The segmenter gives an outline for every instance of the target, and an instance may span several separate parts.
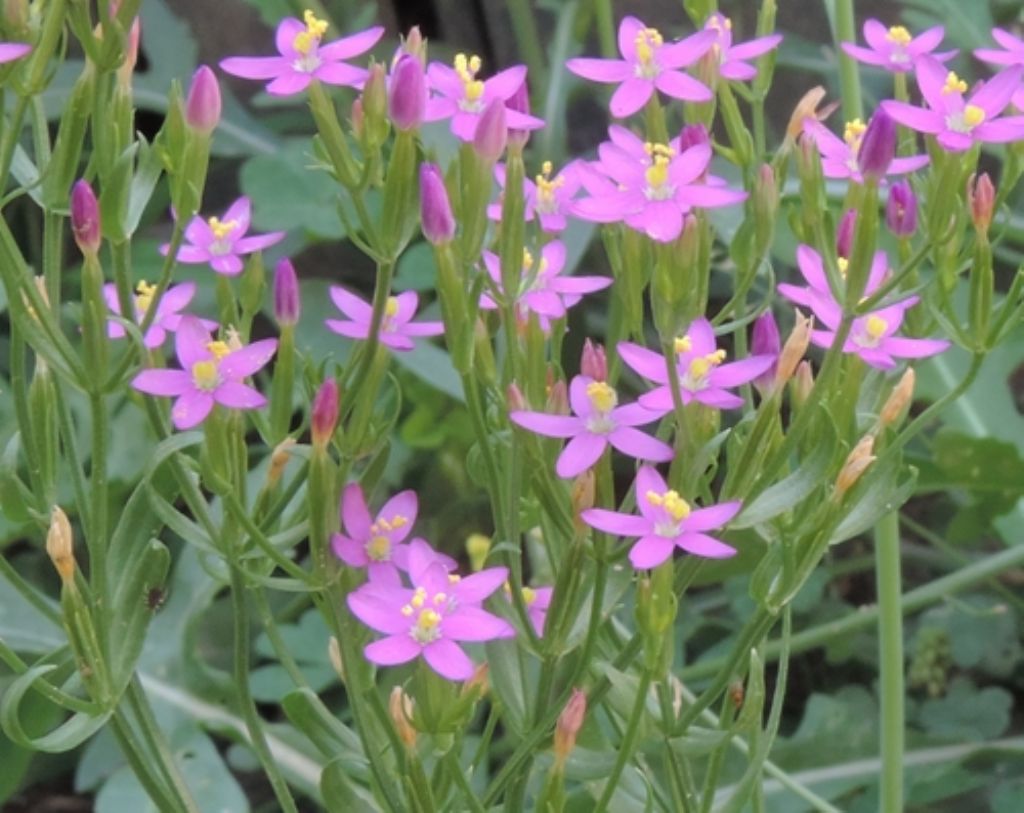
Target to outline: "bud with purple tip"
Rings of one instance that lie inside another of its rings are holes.
[[[218,81],[212,70],[207,65],[201,65],[195,72],[189,89],[185,107],[185,117],[187,125],[193,130],[203,135],[210,135],[220,122],[222,107],[221,95]]]
[[[505,102],[499,98],[494,98],[485,108],[479,118],[473,140],[473,147],[477,154],[485,161],[492,164],[497,162],[504,152],[508,141],[508,131],[506,119]]]
[[[507,107],[514,111],[529,115],[530,109],[529,91],[525,79],[516,91],[507,101]],[[508,129],[508,147],[515,149],[522,150],[528,141],[530,133],[528,130],[514,129]]]
[[[437,164],[423,162],[420,167],[420,178],[421,226],[424,236],[435,246],[448,243],[455,237],[456,225],[443,177]]]
[[[777,323],[771,310],[767,310],[754,322],[751,343],[751,356],[758,356],[766,355],[777,359],[781,350],[781,341]],[[768,394],[773,386],[776,370],[776,362],[753,381],[754,385],[762,395]]]
[[[869,120],[857,154],[858,167],[865,180],[877,182],[885,175],[895,156],[897,136],[897,123],[880,107]]]
[[[84,255],[95,256],[99,249],[101,236],[101,227],[99,209],[97,199],[91,187],[87,181],[81,179],[74,184],[71,195],[71,225],[75,241]]]
[[[334,378],[327,378],[323,383],[314,398],[311,410],[311,432],[314,449],[324,449],[331,439],[334,433],[338,418],[339,408],[339,391],[337,383]]]
[[[886,207],[886,223],[891,232],[898,237],[909,237],[915,233],[917,226],[917,200],[912,187],[908,181],[901,180],[891,185]]]
[[[399,59],[391,74],[388,98],[388,109],[391,121],[398,130],[410,130],[418,128],[423,122],[427,99],[427,87],[425,70],[419,58],[410,54],[404,54]]]
[[[580,370],[581,374],[599,382],[606,381],[608,376],[607,362],[604,348],[602,344],[593,342],[587,337],[582,352]]]
[[[848,260],[852,251],[857,214],[857,209],[851,208],[845,211],[840,221],[836,231],[836,248],[837,256]]]
[[[273,283],[274,303],[274,315],[279,326],[293,326],[298,322],[301,308],[298,282],[296,272],[292,263],[286,258],[279,260],[275,267]]]

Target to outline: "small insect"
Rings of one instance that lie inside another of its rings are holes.
[[[728,690],[730,699],[737,711],[743,706],[745,691],[743,684],[739,681],[735,681],[730,685]]]
[[[166,591],[161,587],[151,587],[146,591],[145,602],[147,607],[150,611],[155,612],[161,609],[165,602],[167,597]]]

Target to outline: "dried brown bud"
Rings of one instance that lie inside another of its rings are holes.
[[[267,476],[267,485],[268,489],[276,488],[284,469],[290,458],[291,447],[295,446],[296,442],[293,438],[286,438],[274,448],[271,457],[271,461]]]
[[[399,686],[394,686],[391,692],[388,705],[391,718],[399,737],[408,749],[415,748],[418,732],[413,726],[412,721],[415,705],[413,699]]]
[[[46,540],[46,550],[64,585],[73,584],[74,574],[76,564],[73,551],[73,536],[71,527],[67,516],[59,506],[53,506],[51,513],[51,518]]]
[[[779,388],[792,378],[808,347],[813,326],[813,316],[805,317],[797,310],[794,326],[782,349],[776,369],[775,387]]]
[[[908,368],[884,404],[879,415],[879,424],[883,427],[898,423],[912,399],[914,390],[916,377],[913,368]]]
[[[595,477],[593,469],[589,469],[576,477],[572,484],[571,497],[574,520],[577,532],[581,532],[586,526],[580,518],[581,512],[593,507],[595,498]]]
[[[553,747],[555,755],[556,766],[560,769],[564,766],[565,761],[575,746],[577,736],[583,724],[587,708],[586,694],[582,691],[574,688],[568,701],[558,719],[555,730]]]
[[[854,486],[868,467],[876,458],[873,454],[874,437],[866,434],[857,444],[849,454],[837,478],[833,495],[833,499],[837,501],[841,499],[850,488]]]
[[[471,678],[464,682],[462,689],[462,695],[475,694],[478,699],[486,695],[490,688],[489,677],[489,666],[486,662],[477,667]]]
[[[806,402],[814,385],[814,378],[810,363],[805,360],[798,365],[792,381],[792,385],[791,398],[795,407],[800,407]]]
[[[786,134],[786,139],[791,142],[797,138],[803,131],[804,121],[808,119],[821,120],[827,117],[836,107],[838,103],[831,103],[821,110],[817,109],[826,95],[825,87],[816,86],[805,93],[794,109],[788,124]]]

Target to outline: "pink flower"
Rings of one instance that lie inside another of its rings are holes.
[[[1005,66],[1024,65],[1024,40],[1003,29],[992,28],[992,36],[1004,50],[983,48],[974,50],[974,55],[979,59],[991,64]]]
[[[812,118],[806,118],[803,125],[804,131],[815,143],[821,155],[822,161],[822,172],[827,179],[850,179],[857,183],[864,183],[859,165],[858,158],[866,126],[859,118],[845,124],[843,139],[839,139],[824,125]],[[897,157],[889,164],[886,175],[900,175],[914,171],[928,164],[930,158],[926,155]]]
[[[444,331],[443,322],[411,322],[418,305],[418,295],[410,290],[388,298],[380,330],[379,341],[394,350],[408,351],[414,348],[413,337],[442,335]],[[330,286],[330,296],[335,304],[350,320],[327,319],[326,324],[329,329],[340,335],[355,339],[368,339],[372,318],[372,305],[339,286]]]
[[[705,30],[714,31],[718,37],[711,49],[717,55],[719,64],[719,74],[726,79],[742,81],[748,81],[756,77],[756,68],[746,62],[766,53],[779,45],[783,38],[779,33],[758,38],[738,45],[732,45],[732,21],[720,13],[716,12],[709,16],[704,26]]]
[[[630,550],[629,558],[636,569],[651,569],[667,561],[677,547],[688,553],[705,558],[726,558],[735,554],[735,549],[704,532],[718,528],[730,521],[740,511],[741,503],[736,501],[695,509],[674,490],[669,489],[665,481],[653,467],[643,466],[638,471],[635,485],[636,501],[641,515],[627,514],[597,508],[587,509],[580,514],[583,521],[600,531],[630,537],[641,537]]]
[[[274,95],[291,95],[305,90],[313,79],[329,84],[361,87],[367,76],[367,70],[346,64],[340,60],[353,58],[370,50],[385,32],[379,25],[321,46],[321,41],[327,29],[327,23],[316,18],[311,11],[305,11],[304,22],[294,18],[283,19],[276,30],[276,46],[280,56],[272,57],[233,57],[222,60],[219,66],[227,73],[247,79],[271,80],[266,87],[267,92]]]
[[[597,276],[560,276],[565,267],[566,253],[565,245],[561,241],[553,240],[542,247],[540,263],[536,263],[532,254],[525,249],[520,289],[515,294],[520,318],[526,320],[529,311],[536,313],[544,330],[549,329],[549,320],[564,317],[568,309],[582,300],[582,295],[607,288],[614,281],[610,278]],[[500,261],[498,255],[486,250],[483,257],[486,268],[495,285],[503,294]],[[485,309],[494,309],[498,307],[489,294],[482,294],[479,306]]]
[[[550,606],[554,588],[549,586],[533,588],[523,585],[521,593],[530,621],[538,637],[543,637],[547,612]],[[506,596],[511,602],[512,598],[511,587],[506,581],[505,588]]]
[[[147,348],[154,349],[164,344],[167,332],[175,332],[183,317],[180,312],[188,305],[196,291],[196,283],[186,282],[167,289],[157,305],[157,312],[144,337],[144,343]],[[137,284],[133,304],[132,319],[138,324],[142,323],[152,303],[152,299],[156,291],[156,286],[141,281]],[[116,287],[112,282],[103,286],[103,296],[109,308],[117,315],[122,315]],[[125,328],[115,320],[109,320],[107,336],[116,340],[125,336]],[[199,323],[207,330],[211,331],[217,328],[217,322],[200,319]]]
[[[679,394],[683,404],[696,401],[717,409],[737,408],[743,404],[743,399],[727,390],[753,380],[770,369],[777,359],[773,354],[753,356],[736,362],[724,363],[726,351],[718,349],[712,326],[705,318],[699,318],[692,323],[683,337],[675,340],[676,362],[680,386]],[[662,416],[674,408],[666,361],[663,355],[629,342],[620,342],[617,347],[621,359],[638,374],[660,385],[639,398],[638,404]]]
[[[631,115],[641,109],[648,101],[656,89],[673,98],[685,101],[704,102],[712,99],[712,93],[705,85],[679,69],[695,63],[712,47],[718,37],[716,31],[706,30],[698,32],[680,41],[666,43],[658,30],[647,26],[636,17],[628,16],[621,21],[618,33],[618,46],[623,59],[576,58],[568,60],[566,66],[573,73],[589,80],[608,83],[621,83],[611,97],[610,109],[614,117],[621,118]]]
[[[262,250],[279,242],[285,237],[285,232],[273,232],[262,235],[245,236],[250,226],[251,214],[251,203],[249,197],[241,197],[228,208],[222,219],[213,216],[206,220],[198,216],[194,216],[185,229],[184,236],[188,242],[180,247],[177,256],[177,261],[188,264],[200,264],[207,263],[218,273],[228,276],[237,276],[244,269],[241,256]],[[161,254],[166,255],[170,248],[168,243],[160,247]]]
[[[505,118],[508,129],[531,130],[543,127],[543,120],[514,109],[508,103],[526,80],[527,68],[522,65],[510,67],[483,81],[476,78],[481,66],[480,57],[461,54],[456,55],[453,68],[438,62],[433,62],[428,66],[427,75],[431,87],[437,94],[428,101],[425,118],[428,122],[451,118],[451,131],[462,141],[473,141],[480,116],[490,102],[497,99],[506,103]]]
[[[609,445],[630,457],[657,462],[672,460],[673,451],[670,446],[634,428],[655,421],[658,416],[636,403],[618,406],[617,392],[605,382],[599,382],[582,375],[574,378],[570,384],[569,401],[574,415],[556,415],[526,411],[512,411],[509,416],[514,423],[535,433],[551,437],[571,439],[561,453],[556,464],[556,473],[563,478],[572,478],[593,466]]]
[[[979,87],[966,99],[967,85],[957,75],[929,57],[920,57],[916,64],[916,78],[927,108],[921,108],[893,100],[882,102],[882,108],[897,122],[920,132],[935,135],[939,144],[949,151],[965,151],[977,142],[1002,143],[1024,138],[1024,116],[998,117],[1010,102],[1024,75],[1024,66],[1008,67]]]
[[[553,166],[548,160],[543,163],[541,173],[536,175],[533,181],[525,177],[523,182],[524,202],[524,218],[528,222],[537,217],[543,231],[551,233],[560,232],[566,228],[566,215],[571,213],[572,201],[581,185],[579,174],[583,162],[577,160],[570,162],[552,178]],[[488,216],[493,220],[500,220],[502,215],[502,207],[500,202],[488,206]],[[505,186],[505,164],[498,164],[495,168],[495,176],[503,191]]]
[[[460,578],[450,576],[445,566],[426,544],[410,546],[408,575],[412,587],[405,587],[395,578],[373,579],[349,595],[347,600],[350,610],[362,623],[387,636],[366,646],[363,653],[370,662],[384,666],[406,663],[422,655],[429,666],[446,679],[457,681],[467,680],[475,673],[474,663],[459,646],[459,642],[480,642],[514,636],[514,628],[504,620],[486,611],[480,606],[485,599],[501,587],[507,578],[507,568],[491,568]]]
[[[674,141],[667,145],[645,143],[622,127],[612,127],[609,131],[612,140],[599,145],[599,158],[582,177],[583,185],[591,196],[574,202],[573,213],[580,218],[602,223],[622,222],[660,242],[670,242],[678,237],[683,227],[683,216],[693,208],[715,208],[743,201],[747,196],[747,192],[726,188],[706,174],[713,154],[709,144],[697,144],[680,153]]]
[[[171,413],[174,424],[178,429],[189,429],[204,421],[216,403],[235,409],[255,409],[266,405],[266,399],[253,388],[243,383],[243,379],[254,374],[268,362],[275,352],[277,344],[276,339],[265,339],[243,347],[234,336],[227,341],[214,340],[198,318],[186,315],[181,318],[176,331],[176,352],[181,369],[147,369],[137,375],[130,384],[137,390],[152,395],[177,398]]]
[[[0,43],[0,64],[17,60],[28,54],[32,50],[32,46],[26,43],[15,43]]]
[[[408,570],[410,545],[403,543],[411,532],[418,513],[418,501],[415,491],[407,490],[392,496],[380,509],[374,518],[370,515],[361,486],[352,482],[343,490],[340,513],[343,532],[332,535],[332,546],[336,555],[349,566],[361,568],[366,567],[371,580],[388,576],[383,571]],[[453,570],[457,564],[447,556],[436,554],[449,570]]]
[[[893,26],[887,29],[878,19],[870,19],[865,22],[863,29],[864,37],[869,47],[865,48],[854,43],[843,42],[841,46],[848,56],[865,64],[881,67],[890,72],[905,73],[913,71],[915,62],[919,57],[927,55],[940,62],[948,61],[957,54],[956,50],[939,53],[932,53],[940,43],[944,35],[944,28],[940,26],[933,27],[912,38],[907,29],[902,26]]]
[[[821,256],[809,245],[799,244],[796,253],[798,268],[810,287],[803,287],[781,282],[778,286],[778,292],[796,304],[813,310],[815,301],[835,302],[835,300],[828,282]],[[874,256],[865,289],[864,295],[869,296],[882,284],[889,272],[889,264],[885,251],[877,251]],[[837,257],[837,264],[841,275],[845,277],[848,261],[845,257]]]

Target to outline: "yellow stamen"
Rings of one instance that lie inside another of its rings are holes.
[[[556,190],[564,185],[566,179],[559,177],[552,180],[550,177],[553,170],[552,162],[546,160],[542,165],[542,172],[535,177],[535,182],[537,190],[537,196],[538,202],[542,205],[546,204],[549,205],[554,201],[554,194]]]
[[[221,221],[215,216],[208,218],[208,224],[216,240],[222,240],[229,236],[234,229],[238,226],[238,222],[234,220]]]
[[[414,613],[414,609],[412,606],[407,604],[402,607],[400,611],[404,616],[409,617]]]
[[[424,588],[418,587],[410,601],[411,605],[415,608],[418,609],[422,607],[426,600],[426,592]]]
[[[690,378],[695,381],[700,381],[706,378],[711,369],[723,362],[726,354],[724,350],[718,350],[705,356],[695,358],[690,362],[689,371]]]
[[[419,616],[417,622],[417,626],[419,630],[426,632],[432,631],[437,627],[441,620],[442,616],[434,610],[428,609],[422,611]]]
[[[524,586],[521,591],[524,604],[528,607],[532,605],[536,601],[537,597],[536,591],[529,587]]]
[[[328,23],[317,18],[311,10],[305,10],[304,15],[305,30],[297,34],[293,40],[292,46],[298,53],[306,55],[317,46],[328,28]]]
[[[665,503],[662,495],[652,490],[645,493],[645,498],[648,503],[654,506],[659,507]]]
[[[689,336],[688,335],[681,337],[674,338],[674,350],[676,354],[680,354],[691,351],[692,347],[692,342]]]
[[[655,51],[663,44],[663,40],[662,36],[658,30],[654,28],[644,28],[639,31],[636,36],[634,42],[637,60],[642,66],[649,66],[652,62]]]
[[[645,498],[648,503],[656,507],[663,507],[670,516],[677,522],[687,517],[690,513],[691,509],[687,501],[680,496],[675,490],[669,490],[660,494],[654,491],[649,491],[645,494]]]
[[[528,249],[524,248],[523,253],[523,267],[525,271],[529,271],[532,269],[534,262],[534,258],[532,254]]]
[[[844,141],[854,152],[859,145],[862,137],[866,129],[866,125],[858,118],[846,123],[844,130]]]
[[[658,155],[654,158],[654,162],[645,172],[645,179],[650,187],[656,189],[660,188],[665,185],[668,179],[668,169],[669,159],[664,156]]]
[[[951,71],[947,74],[945,83],[942,89],[942,94],[947,94],[957,92],[963,95],[967,90],[967,85],[965,81],[961,80],[955,72]]]
[[[143,280],[138,283],[136,288],[135,307],[143,315],[147,313],[150,307],[157,288],[157,286],[148,284]]]
[[[912,38],[908,30],[903,26],[896,25],[889,28],[886,38],[892,43],[896,45],[905,46],[910,43]]]
[[[985,111],[976,105],[968,104],[963,111],[963,120],[965,125],[970,128],[974,128],[983,122],[986,118]]]
[[[476,102],[482,97],[484,90],[484,83],[475,78],[482,64],[479,56],[473,55],[468,57],[463,53],[458,53],[454,61],[454,67],[463,83],[466,99],[471,102]]]
[[[867,318],[865,325],[866,332],[871,339],[876,340],[881,339],[889,325],[886,320],[876,315],[872,315]]]
[[[617,404],[617,395],[614,389],[605,382],[594,381],[587,385],[586,393],[591,403],[595,410],[602,413],[606,413],[612,410]]]
[[[845,278],[847,274],[849,262],[847,258],[841,257],[837,257],[837,266],[840,273],[843,278]]]
[[[389,317],[393,317],[398,313],[399,305],[396,297],[388,297],[385,307],[385,315]]]
[[[391,543],[387,537],[382,535],[377,535],[372,538],[366,546],[366,551],[367,555],[372,561],[379,562],[383,562],[390,561]]]
[[[193,382],[198,389],[205,390],[213,390],[218,384],[220,379],[219,375],[217,362],[213,360],[205,360],[196,362],[192,366],[192,374]]]
[[[206,349],[213,354],[218,361],[228,354],[231,350],[227,343],[217,340],[206,343]]]

